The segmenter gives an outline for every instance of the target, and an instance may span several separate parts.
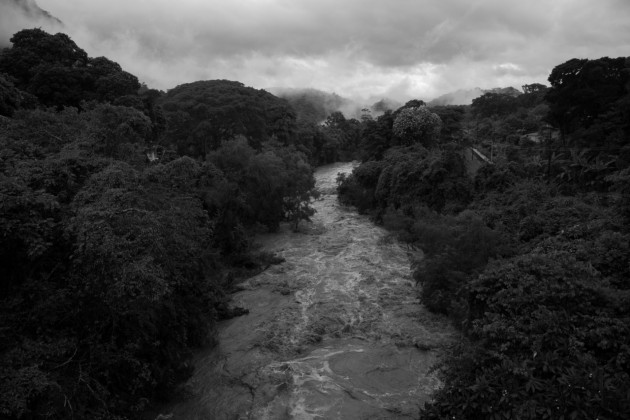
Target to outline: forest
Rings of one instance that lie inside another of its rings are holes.
[[[549,77],[550,88],[538,83],[523,86],[522,94],[487,92],[465,107],[428,107],[413,101],[366,124],[360,145],[362,162],[351,175],[338,177],[340,200],[368,214],[425,256],[414,261],[414,277],[419,287],[421,300],[431,311],[448,315],[462,336],[437,366],[445,385],[422,410],[421,419],[626,419],[630,417],[630,142],[630,57],[593,59],[573,59],[555,67]],[[469,159],[472,148],[490,158],[478,168]]]
[[[312,94],[281,97],[228,80],[196,81],[163,92],[148,87],[107,57],[90,57],[66,35],[30,29],[17,32],[0,55],[0,382],[0,419],[140,419],[155,403],[172,397],[192,372],[191,357],[196,348],[213,345],[216,322],[241,314],[245,309],[231,306],[229,296],[239,281],[281,261],[255,247],[255,234],[276,231],[283,222],[296,229],[313,215],[312,202],[317,196],[312,168],[323,164],[356,159],[362,162],[351,175],[338,178],[339,200],[367,215],[425,256],[413,262],[420,300],[432,311],[448,316],[462,334],[437,367],[445,385],[421,412],[422,419],[628,419],[630,408],[630,58],[573,59],[553,68],[548,87],[539,83],[487,92],[466,106],[430,106],[416,99],[394,110],[378,104],[364,109],[360,118],[349,118]],[[468,152],[473,149],[488,158],[479,168],[472,168]]]
[[[227,304],[233,283],[279,261],[254,247],[252,237],[258,232],[276,230],[281,222],[296,224],[312,215],[311,201],[315,195],[312,165],[333,159],[351,144],[332,123],[323,127],[297,123],[297,117],[286,101],[236,82],[220,80],[184,84],[166,92],[149,89],[114,62],[104,57],[91,58],[65,34],[52,35],[38,29],[18,31],[0,57],[0,297],[0,417],[13,419],[58,418],[105,419],[137,418],[153,401],[164,400],[191,371],[189,360],[194,347],[212,344],[215,322],[241,312]]]

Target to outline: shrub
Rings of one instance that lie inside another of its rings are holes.
[[[630,415],[630,398],[627,393],[627,386],[630,381],[630,361],[627,343],[630,338],[629,307],[622,308],[596,273],[585,263],[578,260],[568,251],[526,255],[489,264],[483,274],[470,283],[470,343],[465,342],[451,352],[443,372],[448,386],[438,392],[435,402],[426,406],[422,418],[433,419],[455,416],[459,418],[567,418],[584,419],[599,418],[622,419]]]

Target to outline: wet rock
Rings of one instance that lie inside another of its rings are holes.
[[[292,293],[290,289],[287,287],[281,287],[277,289],[276,289],[279,293],[286,296],[286,295],[290,295]]]
[[[433,349],[433,348],[430,344],[424,343],[416,343],[415,346],[417,348],[420,350],[424,351],[428,351]]]
[[[251,289],[251,285],[249,283],[245,282],[242,283],[234,284],[232,288],[232,292],[235,293],[237,292]]]
[[[244,315],[250,314],[249,313],[249,309],[238,306],[229,306],[219,313],[220,317],[220,319],[230,319]]]

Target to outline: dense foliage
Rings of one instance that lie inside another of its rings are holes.
[[[213,340],[212,330],[217,320],[234,315],[226,300],[235,280],[259,270],[274,259],[254,251],[252,233],[277,229],[285,221],[295,229],[313,214],[314,182],[311,165],[358,157],[364,161],[350,176],[339,178],[340,199],[374,218],[425,255],[413,268],[421,299],[430,310],[447,314],[462,332],[462,339],[448,351],[439,368],[445,385],[421,414],[424,419],[593,419],[626,419],[630,417],[630,58],[573,59],[554,68],[549,78],[550,88],[537,83],[523,86],[523,94],[511,89],[488,92],[468,106],[427,107],[417,99],[394,111],[382,107],[375,119],[366,107],[360,121],[296,97],[288,101],[232,81],[204,81],[181,85],[165,93],[147,87],[106,57],[91,58],[66,35],[34,29],[17,32],[0,58],[0,417],[10,419],[70,418],[101,419],[138,418],[151,403],[173,394],[190,372],[190,349]],[[492,163],[471,166],[470,146],[488,155]]]
[[[236,82],[219,81],[185,84],[166,94],[140,86],[137,79],[106,58],[91,58],[64,34],[51,35],[38,29],[21,31],[12,38],[13,46],[0,54],[0,175],[0,417],[8,419],[72,418],[89,419],[138,418],[151,403],[172,396],[191,370],[189,363],[193,347],[213,342],[213,328],[218,319],[233,316],[226,299],[235,281],[268,265],[275,259],[252,248],[252,235],[257,231],[277,229],[282,222],[290,222],[294,229],[313,214],[310,204],[315,195],[313,173],[306,154],[299,149],[292,111],[284,101]]]
[[[361,105],[338,95],[311,89],[280,89],[278,95],[287,100],[295,112],[297,119],[299,138],[298,148],[306,153],[312,163],[318,165],[341,161],[349,161],[361,158],[360,154],[366,149],[359,147],[359,143],[370,137],[375,125],[374,115],[390,114],[399,106],[391,100],[380,100],[371,105]],[[391,129],[386,130],[391,136]]]
[[[420,143],[426,146],[430,146],[437,141],[441,131],[442,126],[442,122],[438,115],[432,112],[425,106],[411,107],[402,109],[395,118],[393,126],[393,133],[400,138],[405,145],[409,145],[415,143]]]
[[[399,238],[422,250],[424,258],[416,263],[414,274],[422,301],[430,310],[448,315],[462,332],[462,339],[448,351],[439,368],[445,385],[420,415],[425,419],[625,419],[630,418],[630,308],[629,147],[630,59],[622,58],[591,60],[571,60],[554,68],[549,78],[551,88],[538,84],[524,85],[522,94],[490,92],[474,100],[469,108],[434,109],[449,128],[437,144],[405,146],[397,142],[396,117],[412,111],[399,110],[368,125],[361,143],[364,162],[349,176],[339,178],[340,199],[373,216],[376,221],[398,233]],[[471,146],[486,153],[492,161],[478,168],[470,160]]]
[[[203,157],[212,150],[217,149],[223,139],[244,136],[253,148],[260,149],[263,143],[273,139],[285,145],[295,143],[295,116],[287,102],[264,91],[248,87],[238,82],[216,80],[214,81],[199,81],[178,86],[168,92],[157,101],[163,109],[168,123],[168,129],[165,135],[165,141],[177,145],[177,151],[196,157]]]
[[[110,101],[122,96],[136,93],[140,85],[136,77],[125,71],[116,63],[104,57],[91,58],[65,34],[61,33],[51,35],[40,29],[18,31],[11,39],[12,48],[4,49],[0,55],[0,73],[5,73],[17,89],[35,96],[42,105],[58,107],[69,106],[79,107],[82,101],[87,100]]]

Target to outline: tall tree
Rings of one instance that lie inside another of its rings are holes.
[[[577,59],[572,59],[555,67],[548,78],[552,88],[547,92],[546,98],[550,105],[549,120],[559,127],[563,136],[567,136],[581,128],[587,128],[596,122],[597,118],[610,111],[614,103],[628,94],[628,83],[630,79],[630,59],[625,57],[611,58],[603,57],[597,60]]]
[[[287,102],[267,92],[249,87],[245,87],[242,83],[224,80],[213,80],[184,84],[170,90],[157,102],[162,107],[169,126],[165,134],[165,141],[177,146],[179,153],[201,158],[207,153],[220,147],[222,141],[233,139],[237,136],[244,136],[253,148],[260,150],[264,142],[274,139],[290,145],[295,139],[295,116]]]
[[[137,77],[126,72],[116,63],[104,57],[88,58],[87,53],[76,45],[66,34],[60,33],[52,35],[40,29],[26,29],[16,33],[11,39],[13,46],[4,50],[0,55],[0,72],[4,72],[15,79],[17,88],[28,92],[36,96],[43,105],[60,107],[66,106],[80,107],[82,101],[96,100],[101,101],[111,101],[123,95],[136,94],[140,86]]]
[[[405,145],[410,145],[414,143],[419,143],[425,146],[431,145],[438,141],[442,126],[442,122],[439,116],[424,106],[417,107],[403,108],[397,115],[393,125],[393,132],[401,141]]]

